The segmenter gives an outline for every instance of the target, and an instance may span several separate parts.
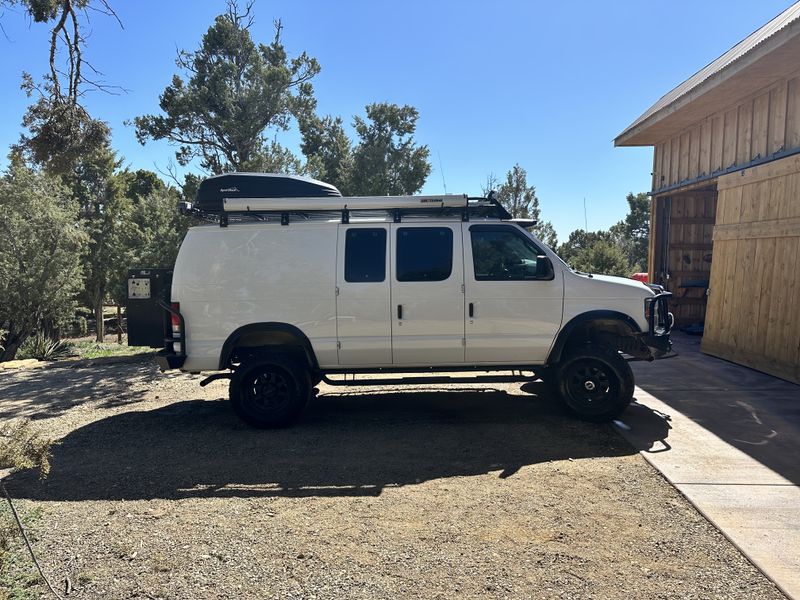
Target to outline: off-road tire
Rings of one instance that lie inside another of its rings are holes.
[[[239,417],[251,426],[258,428],[272,428],[285,427],[295,422],[300,416],[310,399],[312,387],[308,370],[292,359],[279,356],[268,356],[264,357],[254,357],[237,368],[230,382],[230,399],[234,410]]]
[[[589,345],[569,350],[562,358],[556,370],[556,382],[559,395],[571,412],[580,419],[592,422],[606,422],[617,418],[632,402],[634,387],[634,377],[629,365],[616,350],[604,347]]]
[[[543,366],[533,370],[535,374],[540,381],[541,388],[548,394],[554,395],[558,394],[557,377],[557,368],[553,367],[545,367]]]

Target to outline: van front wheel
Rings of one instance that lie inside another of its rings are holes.
[[[230,398],[234,410],[239,417],[252,426],[259,428],[271,428],[288,426],[297,420],[308,402],[311,392],[310,378],[307,370],[302,368],[294,362],[280,357],[267,357],[242,364],[234,373],[230,383]]]
[[[634,377],[629,365],[614,349],[588,346],[570,351],[562,360],[558,368],[558,389],[561,397],[569,409],[581,419],[594,422],[603,422],[615,419],[626,409],[632,400],[634,388]]]

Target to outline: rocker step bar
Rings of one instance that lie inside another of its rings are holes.
[[[463,376],[423,376],[388,378],[364,378],[356,379],[354,374],[348,378],[347,374],[344,379],[332,379],[327,375],[322,375],[322,381],[331,386],[367,386],[444,384],[463,383],[467,384],[486,383],[521,383],[537,381],[538,377],[533,373],[527,376],[520,371],[519,374],[509,375]]]

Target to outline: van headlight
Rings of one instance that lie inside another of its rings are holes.
[[[651,324],[651,316],[653,308],[653,297],[649,297],[644,299],[644,316],[647,322]]]
[[[655,296],[644,299],[644,314],[649,326],[650,332],[655,335],[664,335],[667,331],[667,320],[664,315],[661,314],[661,302],[657,302]]]

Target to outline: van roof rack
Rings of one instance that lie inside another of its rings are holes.
[[[512,218],[506,209],[490,194],[489,198],[473,197],[462,195],[388,196],[359,196],[343,197],[335,186],[314,180],[290,175],[234,173],[205,179],[200,185],[195,203],[182,202],[179,209],[182,214],[217,222],[224,227],[230,222],[250,220],[267,221],[280,221],[283,226],[293,221],[306,221],[313,218],[330,220],[340,218],[342,223],[348,223],[351,217],[374,217],[376,213],[388,215],[397,223],[404,217],[421,216],[459,216],[466,222],[472,217],[508,220]]]

